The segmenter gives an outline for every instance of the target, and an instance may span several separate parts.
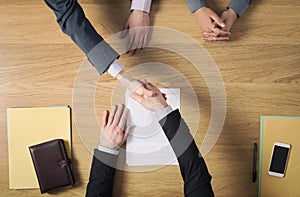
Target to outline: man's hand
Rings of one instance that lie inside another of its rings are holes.
[[[225,25],[219,16],[214,12],[210,9],[206,7],[202,7],[196,11],[195,14],[200,24],[201,28],[204,33],[205,36],[201,38],[204,40],[206,40],[206,38],[213,37],[215,41],[216,40],[226,40],[230,34],[230,33],[220,29],[218,26],[223,27],[225,27]]]
[[[116,105],[112,106],[112,109],[110,113],[108,111],[104,111],[103,117],[102,120],[102,124],[100,134],[100,145],[109,148],[117,150],[126,140],[129,134],[130,128],[130,127],[125,128],[128,110],[122,105],[120,104],[121,105]]]
[[[167,104],[165,95],[161,93],[159,89],[152,84],[144,80],[143,83],[144,88],[152,92],[154,92],[157,94],[153,96],[148,96],[144,94],[145,95],[140,95],[135,92],[132,93],[131,96],[133,99],[139,103],[145,108],[152,111],[157,112],[158,112],[165,108],[168,104]]]
[[[222,13],[220,19],[224,22],[225,26],[223,27],[218,27],[221,31],[228,32],[229,34],[224,36],[225,35],[218,35],[214,33],[208,33],[206,32],[204,33],[206,36],[202,38],[203,40],[208,41],[224,41],[229,40],[229,39],[230,31],[232,26],[236,20],[237,19],[237,15],[235,11],[231,9],[227,9]],[[218,26],[217,23],[214,23],[215,26]]]
[[[127,30],[128,29],[128,38],[127,53],[130,55],[139,54],[143,48],[145,48],[147,44],[148,40],[149,31],[150,19],[150,14],[146,12],[138,10],[133,10],[130,15],[125,25],[123,30]],[[125,31],[125,35],[126,33],[127,31]],[[121,37],[124,37],[124,33],[123,36]]]
[[[154,96],[156,95],[156,92],[151,90],[146,89],[144,86],[142,81],[137,81],[139,80],[134,79],[127,75],[126,74],[124,71],[121,71],[116,77],[120,82],[123,86],[131,92],[134,92],[140,95]]]

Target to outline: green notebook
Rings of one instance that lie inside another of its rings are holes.
[[[300,166],[300,117],[267,116],[261,116],[260,131],[260,149],[259,176],[258,195],[263,197],[268,196],[276,197],[289,196],[300,196],[299,182]],[[275,142],[282,142],[287,143],[291,145],[290,153],[288,161],[286,170],[285,177],[281,178],[268,175],[268,171],[270,163],[273,146]]]

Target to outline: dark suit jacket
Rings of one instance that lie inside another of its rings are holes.
[[[109,45],[103,39],[96,31],[85,15],[83,10],[77,0],[45,0],[46,3],[56,16],[57,22],[64,33],[68,35],[87,56],[89,60],[94,66],[97,70],[100,75],[104,73],[115,59],[119,57],[119,54]]]
[[[214,196],[211,185],[211,177],[209,173],[204,160],[200,153],[186,124],[177,109],[159,121],[178,159],[180,169],[184,183],[184,195],[190,197],[207,197]],[[115,175],[115,169],[111,166],[115,166],[118,156],[96,150],[95,151],[90,176],[89,183],[88,183],[86,196],[111,196],[112,192],[114,173]],[[106,165],[105,163],[109,163],[110,166]]]

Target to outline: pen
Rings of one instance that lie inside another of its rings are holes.
[[[254,143],[253,152],[253,167],[252,178],[252,182],[255,183],[257,176],[256,167],[257,153],[257,143]]]

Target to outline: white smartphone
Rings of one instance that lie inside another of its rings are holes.
[[[275,142],[273,148],[270,165],[268,172],[269,175],[279,177],[284,177],[285,175],[286,168],[290,150],[291,147],[290,144],[288,144],[280,142]]]

